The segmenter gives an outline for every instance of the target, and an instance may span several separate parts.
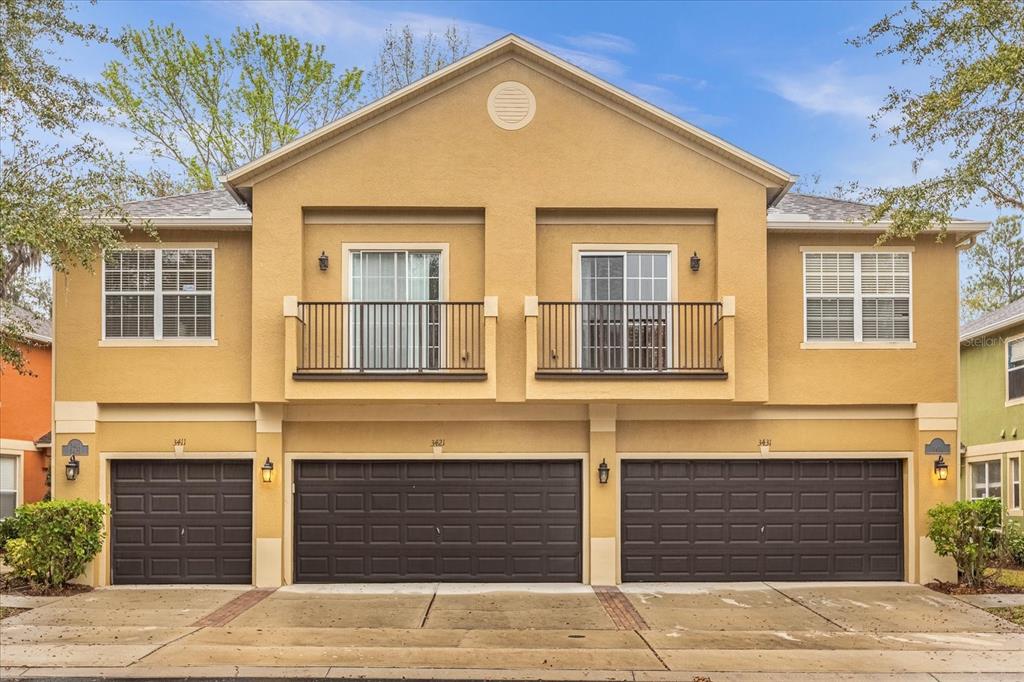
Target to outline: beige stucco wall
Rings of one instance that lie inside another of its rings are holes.
[[[765,191],[762,185],[701,153],[696,152],[519,62],[508,60],[299,163],[259,181],[253,186],[253,261],[267,266],[253,282],[253,374],[253,398],[262,401],[282,400],[284,393],[281,299],[285,296],[302,296],[304,266],[317,249],[303,246],[302,211],[312,207],[481,207],[485,210],[484,247],[484,295],[499,298],[497,396],[500,401],[522,401],[525,396],[525,327],[522,297],[538,294],[538,208],[662,207],[716,211],[716,250],[703,256],[717,282],[704,291],[736,296],[737,396],[754,401],[767,398],[767,353]],[[535,91],[538,113],[530,125],[518,131],[501,130],[489,120],[484,103],[495,83],[518,79]]]
[[[874,242],[874,235],[776,234],[769,237],[769,341],[771,402],[781,404],[908,404],[919,402],[954,403],[957,399],[958,363],[959,349],[957,331],[958,297],[958,263],[955,239],[951,236],[938,244],[932,236],[925,235],[914,241],[899,241],[886,244],[889,248],[912,249],[912,338],[916,347],[898,350],[877,349],[863,350],[801,349],[803,338],[802,247],[870,247]]]
[[[171,346],[142,341],[134,347],[102,347],[102,265],[98,262],[93,270],[75,269],[66,275],[56,272],[54,291],[55,400],[121,403],[190,403],[245,402],[250,400],[250,355],[253,341],[250,334],[251,286],[252,265],[249,234],[245,232],[160,230],[158,243],[139,232],[127,235],[128,244],[160,246],[215,245],[215,346]],[[256,262],[257,278],[264,268]]]
[[[758,440],[771,439],[771,457],[892,456],[904,460],[908,580],[950,576],[948,562],[936,561],[923,541],[927,507],[956,498],[956,471],[946,483],[937,481],[922,446],[936,435],[955,445],[956,350],[956,258],[953,246],[920,239],[914,246],[914,349],[802,350],[802,246],[868,247],[873,237],[767,233],[764,185],[707,152],[678,143],[650,123],[629,117],[546,73],[515,60],[500,63],[285,169],[278,169],[254,182],[252,235],[235,232],[164,232],[164,242],[217,243],[216,306],[217,346],[100,348],[100,274],[81,271],[57,279],[57,374],[57,447],[76,436],[91,448],[76,482],[55,478],[56,496],[109,499],[109,459],[119,457],[244,457],[276,464],[275,481],[255,484],[254,561],[257,585],[280,585],[290,573],[289,461],[304,455],[347,457],[561,456],[581,459],[585,470],[584,577],[600,584],[617,581],[618,488],[597,483],[596,465],[604,458],[617,476],[620,455],[761,457]],[[296,318],[283,316],[283,299],[338,300],[344,296],[345,244],[447,243],[449,249],[450,299],[498,298],[497,316],[487,318],[489,376],[482,382],[293,381],[294,358],[286,355],[286,325],[294,338]],[[729,332],[727,381],[548,381],[538,388],[527,359],[537,348],[523,298],[566,299],[572,296],[572,247],[580,243],[669,244],[677,250],[678,299],[736,301],[735,315],[722,320]],[[484,225],[305,224],[311,209],[460,209],[481,210]],[[553,209],[588,209],[621,213],[649,209],[714,216],[707,224],[538,224],[538,214]],[[489,120],[484,103],[495,83],[518,79],[534,90],[538,110],[531,125],[517,131],[501,130]],[[152,404],[153,413],[131,421],[104,415],[105,405]],[[216,409],[228,404],[253,406],[252,416],[226,420]],[[106,582],[106,553],[87,576],[91,582]],[[328,272],[319,272],[316,260],[322,251],[332,258]],[[703,258],[699,274],[688,271],[693,250]],[[163,409],[174,404],[193,406],[194,416]],[[918,403],[944,403],[918,419]],[[732,408],[728,416],[688,412]],[[770,413],[773,406],[796,406],[784,415]]]

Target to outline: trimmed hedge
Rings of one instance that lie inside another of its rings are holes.
[[[16,509],[14,525],[19,537],[6,541],[5,561],[16,576],[29,581],[34,587],[53,588],[63,587],[83,573],[86,566],[102,549],[104,538],[104,518],[108,511],[107,505],[81,500],[52,500],[25,505]]]

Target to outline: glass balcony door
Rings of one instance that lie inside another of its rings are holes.
[[[352,300],[357,303],[349,313],[348,323],[350,352],[356,368],[368,370],[408,370],[439,369],[442,355],[443,323],[440,306],[432,304],[441,301],[440,253],[405,251],[361,251],[352,253],[351,270],[351,284]]]
[[[580,367],[585,370],[660,370],[667,367],[671,332],[668,300],[669,278],[669,254],[656,252],[606,253],[581,255],[580,310],[579,328],[580,348]]]

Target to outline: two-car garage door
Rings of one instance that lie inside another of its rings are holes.
[[[579,582],[582,578],[582,537],[581,466],[579,461],[552,460],[406,461],[316,461],[295,462],[294,554],[294,578],[296,582],[483,581],[512,581]]]
[[[622,464],[622,581],[869,580],[903,580],[903,519],[902,462],[895,460],[623,460]]]

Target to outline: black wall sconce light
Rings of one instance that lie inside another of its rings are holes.
[[[937,456],[937,458],[934,464],[934,471],[938,480],[943,481],[947,480],[948,476],[948,464],[944,459],[944,455],[951,455],[951,446],[940,438],[936,437],[926,444],[924,449],[925,455]]]
[[[274,464],[268,456],[261,467],[261,478],[263,483],[271,483],[273,479]]]
[[[701,259],[700,258],[696,251],[695,251],[690,259],[690,267],[692,272],[698,272],[700,268]]]
[[[610,469],[605,459],[602,459],[602,461],[598,467],[598,478],[600,484],[607,484],[609,480],[610,473]]]
[[[77,479],[79,472],[80,464],[73,454],[65,465],[66,480],[73,481]]]
[[[318,258],[319,267],[320,271],[327,271],[329,266],[329,258],[324,250]]]

